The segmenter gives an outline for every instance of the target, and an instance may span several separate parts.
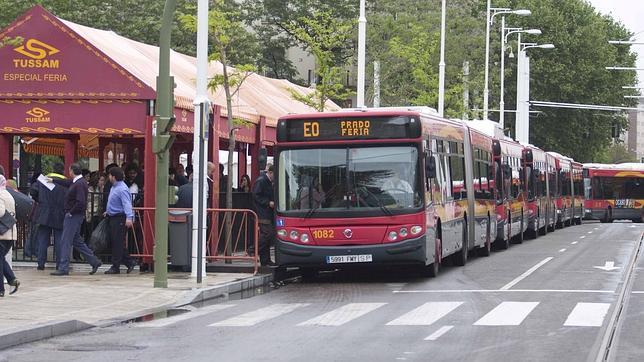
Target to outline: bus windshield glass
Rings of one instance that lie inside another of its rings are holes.
[[[420,208],[423,204],[421,194],[422,190],[419,173],[419,156],[417,146],[387,146],[385,147],[354,147],[311,149],[294,149],[282,151],[279,156],[278,183],[278,211],[293,214],[301,214],[310,216],[318,213],[329,216],[333,214],[344,214],[349,211],[359,211],[361,215],[387,215],[403,213]]]
[[[644,199],[644,178],[614,177],[594,177],[592,181],[592,187],[594,199],[616,200],[617,199]]]

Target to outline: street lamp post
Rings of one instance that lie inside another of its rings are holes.
[[[445,81],[445,38],[446,16],[446,0],[442,0],[441,25],[440,50],[439,73],[439,83],[438,106],[438,112],[441,117],[444,115]]]
[[[360,11],[358,23],[359,27],[358,50],[358,65],[357,88],[357,102],[356,106],[360,108],[364,107],[365,80],[366,44],[366,27],[365,0],[360,0]]]
[[[521,28],[507,28],[505,25],[505,16],[502,16],[501,35],[501,75],[500,106],[500,125],[501,129],[504,129],[504,116],[505,112],[504,91],[504,85],[505,49],[505,45],[507,41],[508,36],[515,33],[519,33],[519,45],[521,33],[537,35],[541,35],[541,30],[537,29],[530,29],[524,30]]]
[[[508,8],[491,8],[491,0],[487,0],[486,23],[486,32],[485,36],[486,40],[485,55],[485,71],[484,80],[483,119],[488,120],[489,102],[489,90],[488,86],[489,80],[489,64],[490,32],[490,28],[493,22],[494,16],[505,14],[512,14],[522,16],[527,16],[531,15],[531,11],[526,9],[516,10],[512,10]]]
[[[556,47],[552,44],[522,43],[524,44],[519,44],[517,79],[517,97],[516,140],[520,142],[529,143],[529,92],[530,64],[526,52],[530,48],[553,49]]]

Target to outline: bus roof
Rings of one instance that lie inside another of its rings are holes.
[[[373,117],[399,115],[421,115],[438,116],[438,113],[433,108],[427,107],[422,107],[411,106],[407,107],[390,107],[368,108],[347,108],[337,111],[313,113],[291,114],[281,117],[280,120],[303,119],[337,118],[346,117],[362,117],[366,116]]]
[[[601,170],[606,170],[629,171],[644,171],[644,163],[631,163],[611,164],[587,163],[582,165],[585,168]]]

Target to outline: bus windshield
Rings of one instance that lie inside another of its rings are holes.
[[[333,214],[344,215],[348,211],[359,211],[363,215],[384,215],[399,214],[423,206],[419,173],[419,153],[416,146],[387,146],[385,147],[354,147],[311,149],[294,149],[282,151],[279,156],[278,183],[278,211],[295,214],[302,213],[309,216],[319,212],[329,217]]]
[[[606,199],[610,200],[617,199],[644,199],[644,178],[611,177],[594,177],[592,181],[592,190],[594,199]]]

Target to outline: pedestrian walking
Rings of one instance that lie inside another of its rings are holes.
[[[17,229],[15,223],[12,226],[2,233],[0,233],[0,297],[4,297],[5,293],[4,284],[4,278],[6,277],[8,284],[14,288],[9,294],[13,294],[17,291],[20,284],[9,264],[5,261],[5,257],[13,245],[17,237]],[[0,218],[7,218],[6,214],[12,215],[10,216],[15,218],[15,202],[13,198],[6,189],[6,180],[4,176],[0,175]]]
[[[122,169],[118,167],[112,167],[109,172],[109,180],[112,186],[109,195],[105,215],[108,219],[109,230],[108,235],[109,240],[112,246],[112,267],[106,271],[105,274],[120,274],[120,264],[126,265],[128,274],[134,269],[135,263],[130,257],[125,244],[127,229],[133,227],[134,216],[132,206],[132,197],[127,186],[124,181],[124,173]]]
[[[54,250],[57,270],[59,268],[60,260],[60,243],[62,232],[65,212],[64,211],[65,196],[67,189],[61,185],[47,185],[46,181],[40,179],[31,186],[30,193],[32,197],[38,204],[35,217],[35,223],[39,224],[37,235],[38,245],[38,270],[44,270],[48,252],[48,248],[52,234],[54,239]],[[65,179],[64,172],[65,172],[63,163],[56,163],[53,167],[53,172],[47,175],[47,178],[54,180],[59,179]]]
[[[270,250],[271,245],[273,245],[276,238],[276,234],[274,222],[274,205],[273,178],[273,166],[269,165],[266,172],[261,175],[256,181],[252,189],[254,207],[259,219],[260,236],[259,243],[259,252],[260,262],[262,266],[275,266],[275,263],[271,261]]]
[[[102,263],[85,243],[80,234],[81,228],[86,215],[88,192],[88,185],[86,179],[82,174],[82,169],[79,163],[75,163],[70,166],[69,175],[73,178],[66,195],[64,206],[65,215],[64,219],[60,250],[61,254],[60,263],[56,271],[50,275],[59,276],[69,275],[69,268],[71,249],[77,249],[84,258],[93,267],[89,275],[94,275]],[[56,183],[62,183],[59,179]]]

